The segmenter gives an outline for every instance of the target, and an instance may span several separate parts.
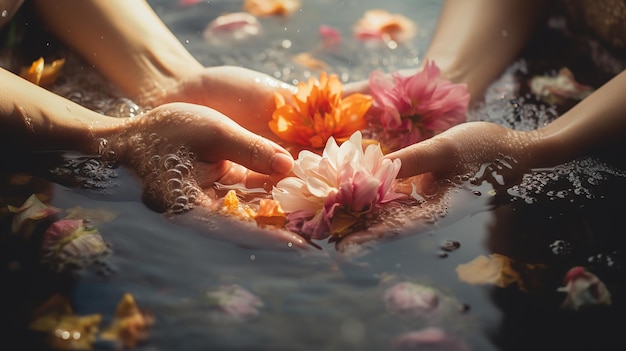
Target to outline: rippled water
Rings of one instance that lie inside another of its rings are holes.
[[[214,239],[218,235],[235,235],[245,229],[215,216],[198,228],[171,221],[144,205],[140,183],[123,167],[111,167],[103,158],[53,151],[18,159],[3,156],[2,204],[19,205],[30,193],[37,193],[55,207],[66,210],[80,207],[114,215],[97,225],[113,254],[70,274],[54,274],[38,264],[39,258],[33,248],[8,234],[8,216],[2,211],[2,319],[18,330],[2,337],[26,344],[23,349],[42,349],[27,342],[32,339],[25,326],[34,307],[56,291],[69,295],[76,314],[101,313],[108,323],[122,294],[131,292],[141,307],[154,314],[156,322],[147,341],[135,347],[140,350],[386,350],[397,335],[431,326],[439,327],[463,340],[472,350],[605,349],[621,343],[620,324],[613,321],[624,312],[624,283],[622,263],[624,224],[621,218],[626,199],[625,172],[598,159],[585,159],[527,174],[518,183],[496,188],[498,174],[507,177],[507,170],[494,162],[483,182],[475,182],[471,175],[449,181],[453,188],[447,199],[428,211],[405,214],[430,224],[389,231],[387,241],[351,248],[348,256],[337,252],[333,243],[318,242],[319,248],[304,252],[288,247],[275,251],[240,246]],[[193,7],[179,7],[175,1],[152,0],[155,9],[192,53],[206,65],[235,64],[263,71],[294,84],[318,73],[292,62],[294,54],[312,51],[345,81],[364,79],[372,69],[392,70],[415,65],[426,46],[442,1],[433,0],[381,2],[369,1],[305,1],[305,8],[291,17],[262,19],[264,32],[258,40],[210,46],[201,36],[205,26],[219,14],[239,10],[240,1],[206,1]],[[518,129],[532,130],[558,116],[559,110],[536,101],[524,91],[523,83],[532,73],[559,70],[562,58],[556,53],[541,61],[532,54],[513,65],[491,89],[487,103],[472,113],[472,119],[492,121]],[[384,46],[368,46],[349,38],[350,27],[366,9],[379,7],[413,16],[423,32],[412,43],[394,49]],[[103,85],[98,75],[70,56],[65,78],[54,88],[56,92],[92,108],[114,115],[126,116],[142,112],[140,107]],[[613,306],[576,311],[561,310],[564,294],[556,291],[567,269],[583,264],[601,277],[613,293]],[[459,279],[457,268],[479,256],[495,253],[509,257],[527,285],[502,287],[469,284]],[[442,307],[438,314],[419,318],[395,315],[386,305],[385,290],[398,281],[418,282],[437,291]],[[240,321],[217,319],[206,294],[220,286],[234,284],[243,287],[263,301],[256,317]],[[333,50],[319,48],[317,33],[319,23],[340,27],[348,40]],[[111,344],[97,343],[96,350],[111,350]],[[540,272],[527,268],[536,264],[546,265]]]

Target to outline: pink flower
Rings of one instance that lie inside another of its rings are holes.
[[[396,72],[392,74],[393,81],[379,71],[372,72],[369,79],[370,88],[374,101],[371,112],[380,117],[380,122],[384,130],[390,132],[403,132],[404,138],[393,148],[400,148],[428,138],[455,125],[465,121],[470,97],[465,84],[455,84],[440,77],[440,71],[433,61],[428,61],[421,71],[412,76],[403,76]]]
[[[321,156],[307,150],[301,151],[292,171],[296,176],[283,179],[274,187],[272,194],[287,214],[287,228],[312,239],[323,239],[332,234],[338,236],[345,235],[360,216],[371,211],[380,205],[404,196],[393,190],[394,181],[400,168],[400,160],[384,159],[379,145],[369,145],[363,150],[361,133],[357,131],[339,147],[332,136],[330,137]]]
[[[611,297],[610,293],[602,281],[592,273],[588,272],[583,267],[577,266],[570,269],[567,273],[564,280],[565,286],[558,288],[558,291],[567,293],[567,296],[562,305],[565,308],[577,310],[583,306],[603,304],[607,305],[611,305]]]

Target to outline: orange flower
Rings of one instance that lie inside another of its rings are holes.
[[[328,75],[322,71],[319,81],[312,76],[308,82],[299,82],[297,93],[293,95],[293,104],[287,104],[284,96],[276,93],[275,97],[276,109],[269,124],[270,129],[283,140],[296,143],[308,147],[319,148],[323,147],[328,139],[332,136],[339,142],[345,141],[356,131],[366,127],[365,114],[371,105],[373,100],[371,96],[362,94],[353,94],[342,99],[342,85],[336,75]]]

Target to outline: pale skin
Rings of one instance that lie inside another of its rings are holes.
[[[442,175],[464,174],[478,169],[481,164],[493,162],[505,155],[512,157],[517,163],[516,167],[520,172],[534,168],[551,167],[594,153],[617,154],[624,151],[623,139],[626,134],[626,100],[623,93],[626,88],[626,72],[622,72],[606,83],[589,96],[552,122],[536,130],[530,131],[518,131],[487,122],[469,122],[458,125],[429,139],[390,153],[386,157],[403,161],[398,178],[412,177],[419,184],[426,187]],[[422,61],[433,60],[441,69],[442,75],[453,82],[467,84],[473,104],[482,101],[486,90],[490,83],[499,77],[518,55],[531,37],[536,27],[544,17],[547,2],[540,0],[512,0],[508,1],[492,0],[446,0],[429,47]],[[370,228],[366,231],[348,236],[336,245],[341,252],[352,245],[385,238],[386,228]],[[352,83],[346,87],[345,94],[368,91],[367,81]],[[414,232],[428,229],[428,225],[417,223]],[[409,75],[415,70],[403,72]],[[445,191],[440,194],[446,197]]]
[[[236,67],[205,67],[198,62],[166,27],[144,0],[62,0],[56,1],[32,0],[41,18],[62,41],[75,50],[127,95],[152,110],[134,118],[116,118],[99,114],[31,83],[4,69],[0,69],[0,135],[5,145],[22,148],[60,148],[76,150],[90,154],[97,153],[99,138],[113,138],[122,134],[156,134],[175,145],[187,145],[196,155],[197,183],[203,186],[210,186],[215,182],[226,184],[242,183],[250,187],[259,187],[289,173],[293,165],[293,158],[288,151],[267,138],[271,133],[267,125],[274,107],[274,92],[294,88],[262,73]],[[283,239],[299,246],[305,246],[300,237],[286,237],[264,230],[269,239]],[[131,150],[117,150],[122,161]],[[201,198],[198,202],[203,203],[209,199]]]
[[[406,177],[430,172],[443,173],[461,173],[467,170],[467,166],[493,161],[501,154],[510,155],[526,168],[550,167],[602,150],[610,146],[621,146],[620,140],[626,133],[626,101],[623,97],[623,91],[626,87],[626,73],[622,72],[550,124],[533,131],[517,131],[486,122],[469,122],[454,127],[432,138],[389,154],[388,158],[398,158],[402,160],[402,168],[398,177]],[[473,104],[482,101],[486,89],[513,61],[527,43],[539,23],[544,19],[547,2],[540,0],[516,0],[510,1],[488,0],[446,0],[430,44],[422,61],[433,60],[441,69],[442,75],[453,82],[467,84]],[[356,82],[346,87],[348,93],[367,90],[366,82]]]

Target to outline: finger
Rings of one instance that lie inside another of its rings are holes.
[[[268,192],[271,190],[273,185],[278,184],[276,183],[285,176],[281,175],[268,175],[261,173],[252,171],[242,166],[229,161],[222,161],[214,163],[197,162],[195,166],[196,170],[196,177],[199,186],[204,189],[213,186],[215,182],[225,185],[232,185],[237,184],[242,185],[248,189],[263,189]]]
[[[290,172],[294,164],[293,158],[289,152],[277,144],[269,140],[251,132],[231,120],[225,117],[221,125],[222,133],[216,135],[217,140],[213,140],[210,152],[208,149],[205,157],[209,161],[215,161],[224,159],[232,161],[254,171],[265,174],[286,174]]]
[[[445,139],[434,137],[393,152],[386,155],[385,157],[391,159],[401,159],[401,168],[398,174],[398,178],[403,178],[428,172],[442,172],[451,171],[454,163],[450,162],[456,158],[455,149],[446,146]]]
[[[343,96],[345,97],[354,94],[358,93],[365,94],[370,94],[369,84],[368,80],[364,80],[360,81],[352,82],[344,84],[343,89]]]

